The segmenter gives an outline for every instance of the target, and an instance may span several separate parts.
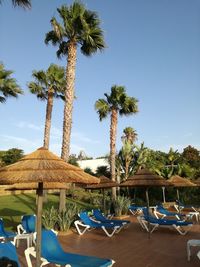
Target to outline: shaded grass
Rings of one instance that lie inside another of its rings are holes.
[[[21,221],[21,216],[27,214],[35,214],[36,212],[36,195],[34,194],[20,194],[18,195],[12,195],[0,196],[0,217],[3,218],[5,228],[8,230],[16,231],[17,224],[18,225]],[[47,202],[43,204],[43,209],[48,208],[54,206],[57,210],[59,203],[59,197],[58,195],[48,194],[48,198]],[[79,200],[75,200],[71,198],[66,198],[66,202],[76,203],[81,209],[91,209],[94,207],[93,206],[87,203],[83,202]]]

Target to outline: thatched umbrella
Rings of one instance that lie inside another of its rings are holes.
[[[103,193],[103,209],[105,213],[105,189],[108,189],[113,187],[117,187],[120,185],[117,182],[113,181],[110,179],[104,176],[100,176],[99,178],[100,180],[99,184],[90,184],[85,187],[85,189],[91,189],[93,190],[102,189]]]
[[[197,185],[189,180],[189,179],[181,177],[177,175],[174,176],[172,176],[168,181],[172,183],[175,188],[176,186],[177,190],[177,196],[178,202],[180,201],[179,190],[180,187],[194,187]]]
[[[149,215],[149,198],[148,191],[150,187],[156,187],[171,186],[171,184],[166,180],[162,177],[156,174],[155,174],[146,168],[145,169],[141,169],[137,171],[135,175],[130,177],[124,182],[123,182],[119,185],[122,187],[144,187],[146,190],[146,197],[147,205],[148,217]],[[150,231],[149,222],[148,220],[149,238],[150,238]]]
[[[36,229],[37,233],[36,248],[36,267],[40,267],[41,243],[41,225],[42,203],[44,183],[50,183],[54,182],[65,183],[74,183],[78,182],[87,184],[88,183],[98,183],[100,180],[86,173],[81,169],[77,167],[67,163],[63,160],[51,152],[47,149],[43,148],[39,148],[39,149],[28,155],[24,157],[17,162],[11,165],[4,167],[0,169],[0,184],[6,185],[10,184],[21,183],[37,183],[37,220]]]

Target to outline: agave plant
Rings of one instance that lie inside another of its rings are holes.
[[[54,207],[53,205],[52,207],[43,211],[42,218],[42,222],[43,226],[47,229],[54,229],[58,219],[58,212]]]
[[[68,231],[72,223],[75,219],[77,214],[78,214],[79,210],[79,208],[76,204],[72,203],[67,203],[66,206],[66,211],[63,211],[58,214],[58,224],[60,231]]]
[[[116,217],[117,216],[126,215],[128,211],[128,207],[129,207],[131,203],[130,199],[124,196],[117,196],[116,200],[113,201],[113,204]]]

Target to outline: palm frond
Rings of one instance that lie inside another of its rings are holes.
[[[138,100],[136,98],[132,97],[125,97],[125,98],[121,103],[121,109],[119,110],[119,114],[122,115],[129,115],[134,114],[138,112]]]
[[[58,58],[62,58],[60,57],[65,56],[68,54],[68,42],[62,41],[64,42],[60,43],[59,48],[56,53]]]
[[[110,112],[110,108],[107,102],[105,101],[107,100],[102,99],[98,99],[100,100],[97,100],[95,104],[95,108],[99,116],[100,121],[107,117]]]
[[[45,39],[45,44],[48,44],[50,41],[54,47],[55,46],[60,43],[60,40],[55,32],[56,31],[50,31],[46,34]]]
[[[24,8],[31,8],[31,1],[29,0],[12,0],[13,5],[16,6],[20,6]]]

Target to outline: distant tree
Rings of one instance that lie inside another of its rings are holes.
[[[13,78],[10,76],[14,73],[12,72],[14,71],[6,70],[3,64],[1,62],[0,64],[0,103],[1,103],[5,102],[8,97],[13,97],[17,98],[19,94],[23,94],[23,92],[21,88],[19,86],[16,81],[17,80]]]
[[[99,116],[100,121],[101,121],[106,118],[110,114],[111,118],[110,129],[110,162],[111,178],[114,182],[116,179],[116,174],[115,172],[116,168],[115,164],[116,154],[116,140],[117,132],[118,114],[122,116],[125,115],[130,115],[134,114],[138,112],[138,108],[137,103],[139,101],[132,97],[127,96],[126,91],[124,86],[119,86],[115,85],[111,87],[111,93],[109,96],[106,92],[105,95],[106,99],[101,99],[97,100],[95,104],[95,108]],[[112,188],[112,198],[116,200],[116,188]]]
[[[171,166],[179,164],[178,163],[178,161],[180,157],[180,152],[179,154],[178,150],[175,150],[174,152],[173,148],[170,148],[169,153],[168,151],[167,158],[168,162],[167,164]]]
[[[87,167],[84,169],[84,173],[85,172],[91,175],[95,176],[95,174],[92,170],[91,168]]]
[[[32,75],[34,79],[34,81],[29,83],[28,86],[30,90],[31,93],[36,95],[38,99],[42,100],[43,101],[47,101],[46,110],[45,128],[44,135],[43,144],[45,148],[49,149],[50,135],[51,122],[54,98],[60,99],[64,100],[65,75],[65,71],[64,68],[59,66],[55,64],[51,64],[47,70],[46,71],[42,70],[37,71],[33,71]]]
[[[70,155],[68,162],[68,163],[73,165],[79,167],[78,160],[76,156],[74,155]]]
[[[104,176],[110,178],[110,174],[109,167],[107,166],[98,166],[96,170],[96,175],[97,177]]]
[[[12,148],[12,149],[7,150],[3,156],[2,157],[2,161],[5,165],[9,165],[14,163],[16,162],[24,156],[24,151],[20,149],[16,148]]]
[[[19,6],[25,8],[31,8],[31,1],[29,0],[12,0],[13,7],[14,6]],[[3,0],[0,0],[0,4],[2,4]]]
[[[200,168],[200,151],[193,147],[189,145],[188,147],[184,148],[182,155],[183,160],[187,163],[188,163],[193,167]]]

